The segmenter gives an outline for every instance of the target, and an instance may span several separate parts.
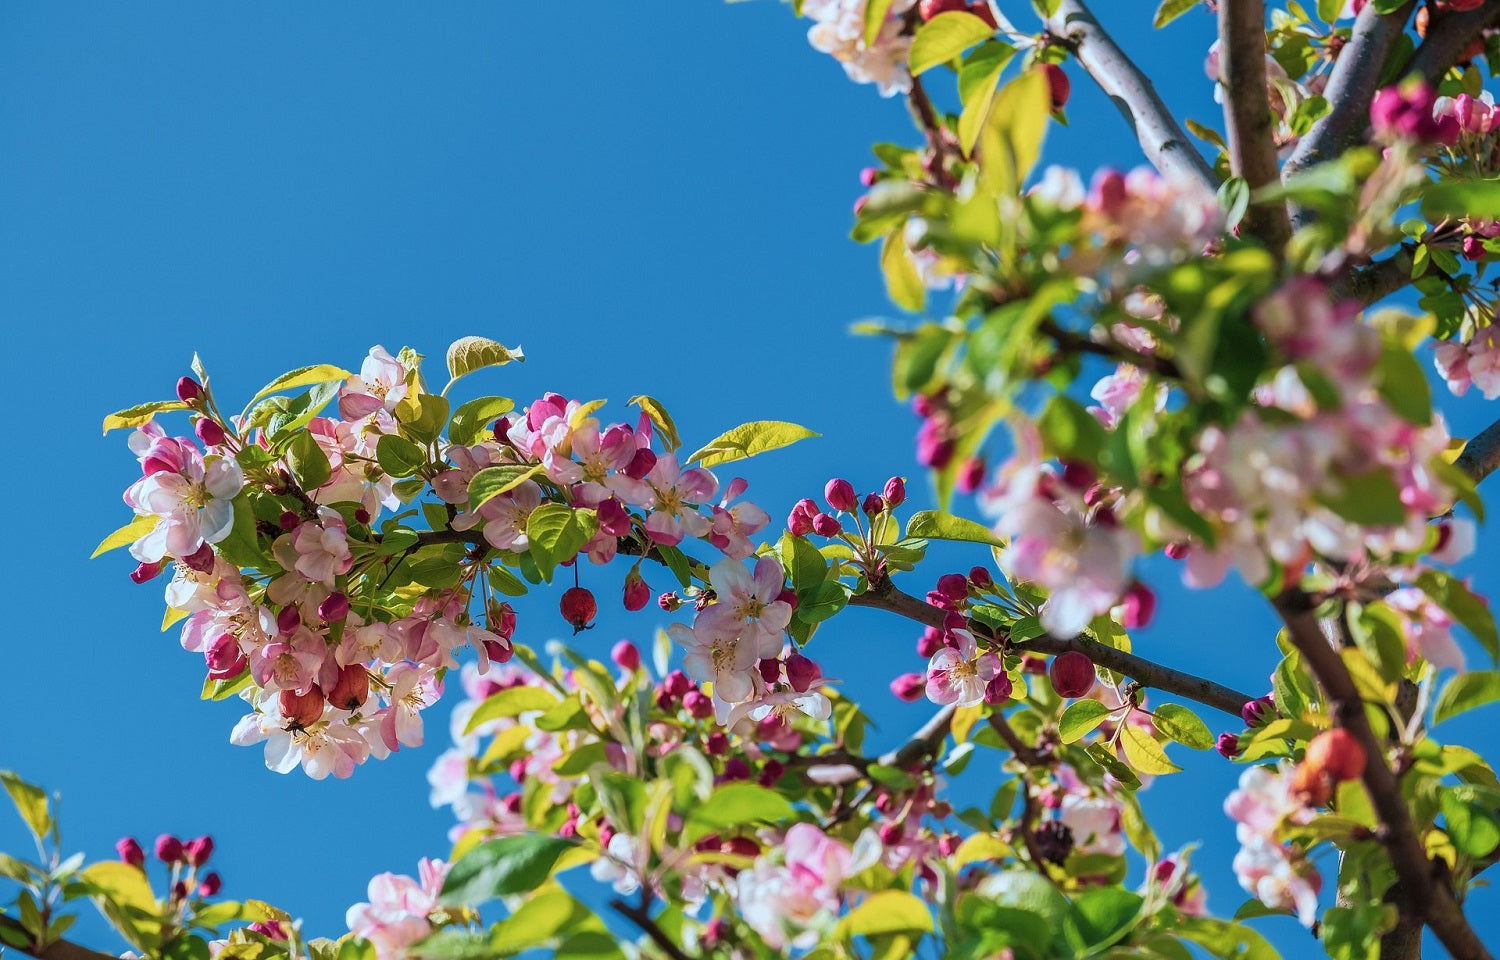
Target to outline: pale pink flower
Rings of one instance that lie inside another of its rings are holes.
[[[717,481],[709,471],[701,468],[681,469],[676,454],[662,454],[644,480],[653,493],[646,525],[647,536],[654,542],[674,546],[687,537],[704,537],[712,528],[711,520],[698,511],[698,505],[710,501],[717,490]]]
[[[540,486],[531,481],[526,481],[507,493],[493,497],[480,506],[477,514],[465,512],[456,517],[452,525],[455,530],[468,530],[482,519],[485,525],[482,533],[488,543],[497,549],[524,553],[529,545],[527,526],[531,513],[541,505],[543,498]]]
[[[629,896],[640,888],[643,864],[641,855],[644,851],[636,837],[623,833],[615,833],[608,842],[604,856],[593,862],[590,868],[591,875],[598,882],[612,884],[614,891],[621,896]]]
[[[842,64],[848,77],[856,83],[876,83],[882,96],[889,97],[911,90],[911,80],[906,64],[911,39],[905,35],[903,16],[917,0],[895,0],[889,6],[885,20],[873,43],[865,43],[866,0],[807,0],[802,9],[803,14],[815,21],[808,34],[812,47],[832,56]]]
[[[739,634],[761,660],[779,657],[783,644],[783,635],[792,614],[791,606],[779,597],[785,586],[785,576],[782,566],[774,557],[757,558],[752,574],[744,562],[730,558],[719,562],[710,569],[710,580],[719,601],[699,613],[694,628],[705,629],[714,634]]]
[[[1409,661],[1421,656],[1438,668],[1464,669],[1464,656],[1450,630],[1453,622],[1450,616],[1417,588],[1407,587],[1393,591],[1385,597],[1386,604],[1404,615]]]
[[[1304,926],[1311,927],[1317,918],[1318,894],[1321,887],[1321,877],[1312,865],[1299,857],[1295,858],[1290,848],[1262,835],[1255,835],[1244,841],[1233,862],[1233,868],[1242,887],[1269,908],[1292,910]]]
[[[189,557],[206,543],[218,543],[228,536],[234,524],[233,499],[243,487],[244,476],[236,461],[215,456],[204,459],[194,447],[183,444],[175,452],[181,456],[177,470],[159,469],[138,481],[126,491],[126,501],[141,515],[153,515],[160,518],[155,528],[130,546],[130,554],[142,563],[154,563],[168,556],[179,559]]]
[[[694,680],[713,683],[715,697],[732,704],[750,699],[755,689],[751,674],[758,660],[756,644],[741,639],[739,632],[723,632],[703,623],[692,627],[675,623],[666,632],[687,650],[683,663],[683,671]]]
[[[328,651],[322,638],[305,627],[299,627],[293,633],[252,649],[249,654],[251,672],[256,684],[269,692],[289,690],[304,694],[317,679]]]
[[[957,646],[944,646],[934,653],[928,664],[926,691],[928,699],[937,704],[957,704],[961,706],[970,706],[983,702],[986,684],[996,675],[996,660],[992,654],[979,652],[975,638],[970,631],[959,629],[950,634]]]
[[[1071,829],[1077,851],[1081,853],[1120,856],[1124,853],[1125,843],[1121,822],[1122,805],[1111,797],[1068,794],[1061,799],[1060,820]]]
[[[349,420],[356,420],[369,416],[379,410],[391,412],[408,393],[405,367],[381,346],[373,346],[362,364],[360,374],[349,377],[341,389],[339,407],[341,416]]]
[[[347,910],[346,921],[351,933],[367,940],[375,947],[379,960],[400,960],[406,956],[408,947],[431,933],[433,928],[429,916],[437,907],[448,865],[441,860],[424,859],[419,862],[419,879],[388,873],[377,876],[370,881],[368,889],[369,902],[356,904]]]
[[[348,572],[353,564],[343,520],[336,512],[326,508],[320,508],[318,522],[303,522],[291,535],[290,546],[295,555],[292,567],[307,580],[330,588],[334,586],[337,577]]]

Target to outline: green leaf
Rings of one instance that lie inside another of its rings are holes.
[[[531,512],[527,520],[528,552],[545,578],[549,579],[555,567],[573,557],[593,536],[597,529],[597,522],[592,511],[579,510],[565,504],[545,503]]]
[[[1045,409],[1037,424],[1048,450],[1060,458],[1096,464],[1105,441],[1106,434],[1099,422],[1081,404],[1064,395],[1055,395]]]
[[[508,955],[546,944],[567,932],[578,930],[590,920],[599,923],[587,908],[564,890],[549,885],[524,902],[496,927],[488,945],[490,957]]]
[[[840,921],[838,936],[874,936],[906,931],[933,932],[933,923],[930,909],[924,901],[905,890],[882,890],[869,895]]]
[[[653,424],[656,434],[669,452],[677,450],[682,445],[675,423],[660,402],[647,395],[637,395],[629,399],[628,403],[639,406]]]
[[[329,481],[332,471],[330,461],[312,433],[308,431],[300,431],[294,435],[287,449],[286,460],[293,476],[302,490],[306,492],[314,491]]]
[[[559,702],[555,696],[543,688],[531,686],[518,686],[496,692],[485,699],[474,711],[465,727],[465,735],[469,734],[484,724],[496,719],[515,717],[528,712],[546,711],[556,706]]]
[[[182,401],[172,400],[170,401],[159,401],[142,404],[122,410],[105,417],[103,421],[103,433],[106,434],[114,429],[136,427],[151,421],[156,413],[191,409]]]
[[[1345,7],[1345,0],[1317,0],[1318,17],[1328,24],[1334,23],[1343,11]]]
[[[897,306],[912,313],[919,313],[924,309],[926,301],[926,288],[913,255],[906,242],[904,228],[899,226],[887,234],[882,248],[880,262],[888,295]]]
[[[376,456],[380,468],[392,477],[399,478],[412,476],[422,466],[427,462],[427,457],[422,448],[412,441],[395,434],[388,434],[380,437],[377,443]]]
[[[1155,28],[1160,29],[1198,5],[1199,0],[1163,0],[1156,12],[1153,22]]]
[[[1126,723],[1121,729],[1121,742],[1127,761],[1138,772],[1153,775],[1163,775],[1178,772],[1182,769],[1171,762],[1160,745],[1154,738],[1138,727]]]
[[[994,36],[995,30],[978,16],[964,11],[950,11],[939,14],[919,27],[912,41],[908,61],[911,74],[917,76],[935,66],[948,62],[970,47]]]
[[[1040,69],[1031,69],[1008,83],[997,95],[979,136],[981,180],[986,191],[995,196],[1013,196],[1017,194],[1039,157],[1051,111],[1050,86]]]
[[[865,7],[863,38],[865,46],[873,46],[885,24],[892,0],[868,0]]]
[[[1454,676],[1447,684],[1437,698],[1434,710],[1434,725],[1472,709],[1500,700],[1500,673],[1493,671],[1475,671]]]
[[[1215,746],[1215,738],[1205,723],[1186,707],[1170,703],[1161,705],[1154,711],[1153,726],[1161,733],[1176,742],[1197,750],[1210,750]]]
[[[705,802],[690,813],[683,834],[687,842],[695,842],[703,837],[727,828],[737,828],[756,823],[776,824],[794,817],[795,811],[789,801],[777,792],[753,783],[737,782],[720,787]]]
[[[476,511],[489,500],[513,489],[542,472],[543,465],[509,464],[500,466],[483,468],[471,478],[468,489],[469,497],[469,511]]]
[[[271,394],[289,391],[296,388],[334,381],[347,380],[353,374],[336,366],[328,364],[317,364],[296,369],[280,376],[267,385],[254,395],[247,405],[247,409],[257,401]]]
[[[461,405],[453,415],[448,426],[448,438],[451,443],[467,446],[479,439],[491,422],[514,408],[514,401],[506,397],[491,396],[474,399]]]
[[[508,348],[493,340],[484,337],[471,336],[461,338],[450,345],[447,354],[447,364],[450,380],[443,393],[459,379],[480,369],[508,364],[513,361],[524,362],[525,357],[521,347]]]
[[[987,527],[974,521],[939,511],[920,511],[909,518],[906,530],[906,538],[931,539],[978,543],[999,547],[1007,545]]]
[[[961,149],[966,156],[970,155],[987,119],[1003,70],[1016,53],[1016,48],[998,40],[989,40],[977,48],[965,59],[959,72],[958,87],[962,109],[958,124],[958,133]]]
[[[1180,938],[1201,946],[1213,956],[1222,960],[1281,960],[1280,954],[1257,932],[1243,925],[1213,918],[1184,916],[1177,920],[1177,924],[1173,931]]]
[[[1435,223],[1449,217],[1489,220],[1500,219],[1500,180],[1448,180],[1435,182],[1426,189],[1421,204],[1423,217]]]
[[[1477,858],[1486,857],[1500,845],[1500,816],[1486,804],[1476,801],[1472,787],[1443,788],[1440,792],[1440,804],[1446,823],[1446,831],[1458,850],[1468,856]]]
[[[120,861],[105,861],[90,865],[81,872],[80,876],[92,889],[94,895],[103,897],[120,908],[155,913],[158,909],[155,897],[142,869]]]
[[[1081,699],[1073,702],[1063,711],[1058,723],[1058,734],[1061,741],[1065,744],[1077,742],[1097,728],[1112,711],[1101,702],[1090,699]]]
[[[687,463],[698,462],[701,466],[708,468],[754,456],[758,454],[785,447],[804,439],[821,435],[797,424],[781,421],[755,421],[740,425],[716,437],[689,457]]]
[[[96,558],[104,553],[135,542],[153,531],[160,521],[160,517],[153,515],[138,516],[105,538],[91,554],[90,559]]]
[[[1129,789],[1133,790],[1141,787],[1141,782],[1131,767],[1120,761],[1107,744],[1095,742],[1087,746],[1086,751],[1089,756],[1112,776]]]
[[[1222,184],[1217,193],[1218,203],[1225,213],[1226,228],[1231,230],[1239,224],[1248,208],[1251,194],[1248,184],[1242,177],[1231,177]]]
[[[1425,373],[1421,365],[1410,351],[1394,344],[1385,344],[1375,371],[1377,389],[1392,410],[1409,422],[1419,425],[1430,424],[1432,416],[1431,396]]]
[[[49,810],[46,794],[41,788],[26,782],[11,770],[0,771],[0,781],[9,795],[21,817],[32,833],[39,841],[52,831],[54,825]]]
[[[1348,521],[1365,526],[1398,526],[1405,522],[1406,510],[1401,500],[1400,491],[1387,469],[1378,468],[1361,475],[1335,479],[1342,488],[1337,492],[1323,492],[1318,495],[1318,501]]]
[[[522,834],[491,840],[481,844],[454,863],[443,884],[440,902],[446,905],[478,905],[496,897],[512,895],[533,890],[547,880],[558,858],[576,843],[570,840],[534,834]]]
[[[1128,934],[1140,918],[1145,902],[1140,895],[1118,887],[1105,887],[1086,891],[1076,898],[1065,921],[1077,933],[1084,944],[1096,951],[1112,945]]]
[[[1474,635],[1494,660],[1500,653],[1500,637],[1497,633],[1495,620],[1486,601],[1474,593],[1461,581],[1444,572],[1433,570],[1426,570],[1417,579],[1416,584],[1434,602],[1445,610]]]

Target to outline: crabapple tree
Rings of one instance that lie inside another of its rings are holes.
[[[80,901],[90,900],[140,956],[178,960],[477,958],[550,950],[560,957],[761,957],[1160,958],[1274,958],[1254,918],[1291,913],[1332,958],[1416,958],[1425,941],[1465,960],[1490,957],[1463,904],[1500,852],[1500,783],[1485,756],[1438,739],[1439,723],[1500,698],[1499,639],[1487,602],[1447,568],[1474,548],[1483,479],[1500,463],[1500,423],[1467,441],[1451,436],[1428,380],[1500,398],[1500,335],[1487,263],[1500,255],[1500,114],[1485,86],[1500,63],[1500,3],[1477,0],[1164,0],[1154,25],[1212,11],[1220,32],[1205,65],[1224,112],[1218,125],[1178,119],[1082,0],[799,0],[809,40],[857,82],[909,103],[914,128],[875,148],[852,238],[875,246],[888,297],[913,319],[857,329],[892,342],[894,390],[917,411],[916,477],[887,464],[879,489],[809,477],[809,498],[775,508],[748,500],[740,463],[811,436],[797,423],[757,420],[687,444],[659,401],[570,398],[463,394],[523,353],[481,336],[452,344],[441,381],[411,348],[295,369],[231,408],[196,358],[171,397],[111,414],[140,467],[123,496],[133,516],[98,549],[129,548],[136,583],[164,585],[167,621],[205,668],[202,698],[243,703],[229,742],[261,751],[271,773],[340,779],[424,740],[424,712],[445,695],[458,698],[448,747],[432,750],[431,797],[455,815],[451,846],[406,875],[379,875],[335,939],[316,938],[265,900],[223,901],[210,838],[120,841],[116,861],[65,857],[46,792],[9,772],[3,782],[37,841],[37,857],[0,856],[7,890],[0,941],[41,960],[107,957],[66,937]],[[1171,556],[1191,589],[1258,590],[1282,621],[1278,666],[1264,689],[1242,691],[1173,668],[1129,636],[1153,618],[1158,593],[1135,575],[1141,557]],[[1247,898],[1230,919],[1211,915],[1190,850],[1164,850],[1137,800],[1153,778],[1177,774],[1183,751],[1215,751],[1244,770],[1223,808],[1241,846],[1218,902],[1237,881]],[[825,680],[816,658],[848,607],[879,609],[917,635],[917,656],[876,695],[932,702],[931,719],[887,754],[866,751],[864,694]],[[1079,83],[1096,83],[1118,104],[1147,164],[1128,172],[1040,165],[1045,139]],[[655,640],[598,648],[586,633],[602,602],[623,603]],[[983,805],[954,809],[949,787],[982,767],[1000,783]],[[973,554],[960,573],[923,564],[932,541],[954,541]],[[907,484],[931,482],[945,510],[910,510]],[[954,491],[978,494],[979,516],[948,513]],[[574,640],[541,642],[565,623]]]

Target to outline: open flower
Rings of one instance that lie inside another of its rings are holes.
[[[969,630],[957,629],[950,634],[957,647],[945,646],[934,653],[928,664],[926,692],[930,701],[943,705],[956,703],[961,706],[971,706],[983,702],[986,687],[997,671],[996,660],[992,654],[979,652],[973,635]]]

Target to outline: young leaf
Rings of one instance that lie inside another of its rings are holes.
[[[247,409],[257,401],[271,394],[289,391],[296,388],[339,380],[345,380],[352,376],[349,372],[331,364],[317,364],[296,369],[280,376],[268,384],[253,396],[247,405]]]
[[[933,930],[932,916],[926,903],[907,890],[882,890],[871,894],[840,921],[839,936],[870,936],[909,931],[927,933]]]
[[[1092,699],[1081,699],[1073,702],[1065,709],[1058,723],[1058,732],[1060,740],[1065,744],[1073,743],[1081,739],[1098,727],[1111,712],[1104,704]]]
[[[504,365],[513,361],[524,362],[525,356],[521,347],[508,348],[493,340],[484,337],[468,336],[455,341],[449,348],[447,354],[447,364],[450,380],[443,390],[443,395],[459,379],[478,370],[493,366]]]
[[[454,413],[448,425],[448,438],[451,443],[467,446],[478,440],[491,422],[514,408],[514,402],[508,398],[495,396],[478,398],[463,404]]]
[[[0,782],[9,795],[21,817],[38,841],[51,832],[53,825],[46,796],[42,789],[24,781],[13,771],[0,771]]]
[[[1437,698],[1434,710],[1434,724],[1438,724],[1459,714],[1495,701],[1500,700],[1500,673],[1493,671],[1476,671],[1457,675],[1449,681]]]
[[[720,787],[701,805],[691,812],[683,835],[690,843],[728,827],[739,827],[755,823],[775,824],[791,818],[796,814],[789,801],[775,791],[752,783],[738,782]]]
[[[102,541],[91,555],[90,559],[96,558],[104,553],[135,542],[153,531],[160,521],[160,517],[154,515],[136,516],[132,521],[113,532]]]
[[[1169,703],[1158,707],[1154,712],[1153,726],[1164,735],[1176,742],[1197,750],[1208,750],[1214,747],[1216,741],[1207,725],[1190,710],[1178,704]]]
[[[1426,570],[1418,578],[1416,584],[1432,601],[1445,610],[1476,637],[1493,659],[1500,655],[1500,636],[1497,632],[1495,620],[1486,601],[1474,593],[1461,581],[1442,571]]]
[[[103,433],[107,434],[114,429],[136,427],[151,421],[156,413],[190,409],[188,405],[180,401],[172,400],[146,403],[122,410],[105,417],[103,421]]]
[[[575,845],[574,841],[551,836],[521,834],[488,841],[475,848],[454,863],[443,884],[440,903],[454,906],[475,906],[496,897],[528,892],[546,881],[560,856]]]
[[[682,445],[674,422],[664,407],[655,399],[647,395],[637,395],[629,399],[628,403],[639,406],[653,424],[656,434],[661,440],[665,448],[670,452],[676,451]]]
[[[476,511],[485,503],[494,497],[512,490],[542,471],[542,465],[512,464],[486,468],[479,471],[471,478],[468,489],[470,511]]]
[[[706,468],[747,458],[765,452],[785,447],[807,438],[821,435],[795,423],[780,421],[755,421],[738,426],[720,435],[692,454],[687,460],[689,464],[696,462]]]
[[[904,229],[898,226],[886,236],[881,253],[881,266],[888,294],[893,303],[909,312],[918,313],[924,309],[926,300],[926,286],[906,241]]]
[[[1178,772],[1182,769],[1170,761],[1156,740],[1140,728],[1130,724],[1124,724],[1121,729],[1121,741],[1127,760],[1137,772],[1153,775],[1160,775]]]
[[[558,699],[544,689],[532,686],[518,686],[499,691],[489,696],[475,708],[465,728],[466,736],[482,725],[496,719],[515,717],[525,713],[549,710],[558,704]]]
[[[950,11],[939,14],[919,27],[912,41],[908,60],[911,75],[915,76],[951,60],[967,49],[993,36],[995,31],[978,16],[964,11]]]
[[[922,511],[913,515],[908,521],[906,538],[929,539],[980,543],[1004,548],[1005,543],[988,528],[972,520],[937,511]]]
[[[1163,27],[1198,5],[1199,0],[1162,0],[1153,20],[1153,26],[1158,29]]]

